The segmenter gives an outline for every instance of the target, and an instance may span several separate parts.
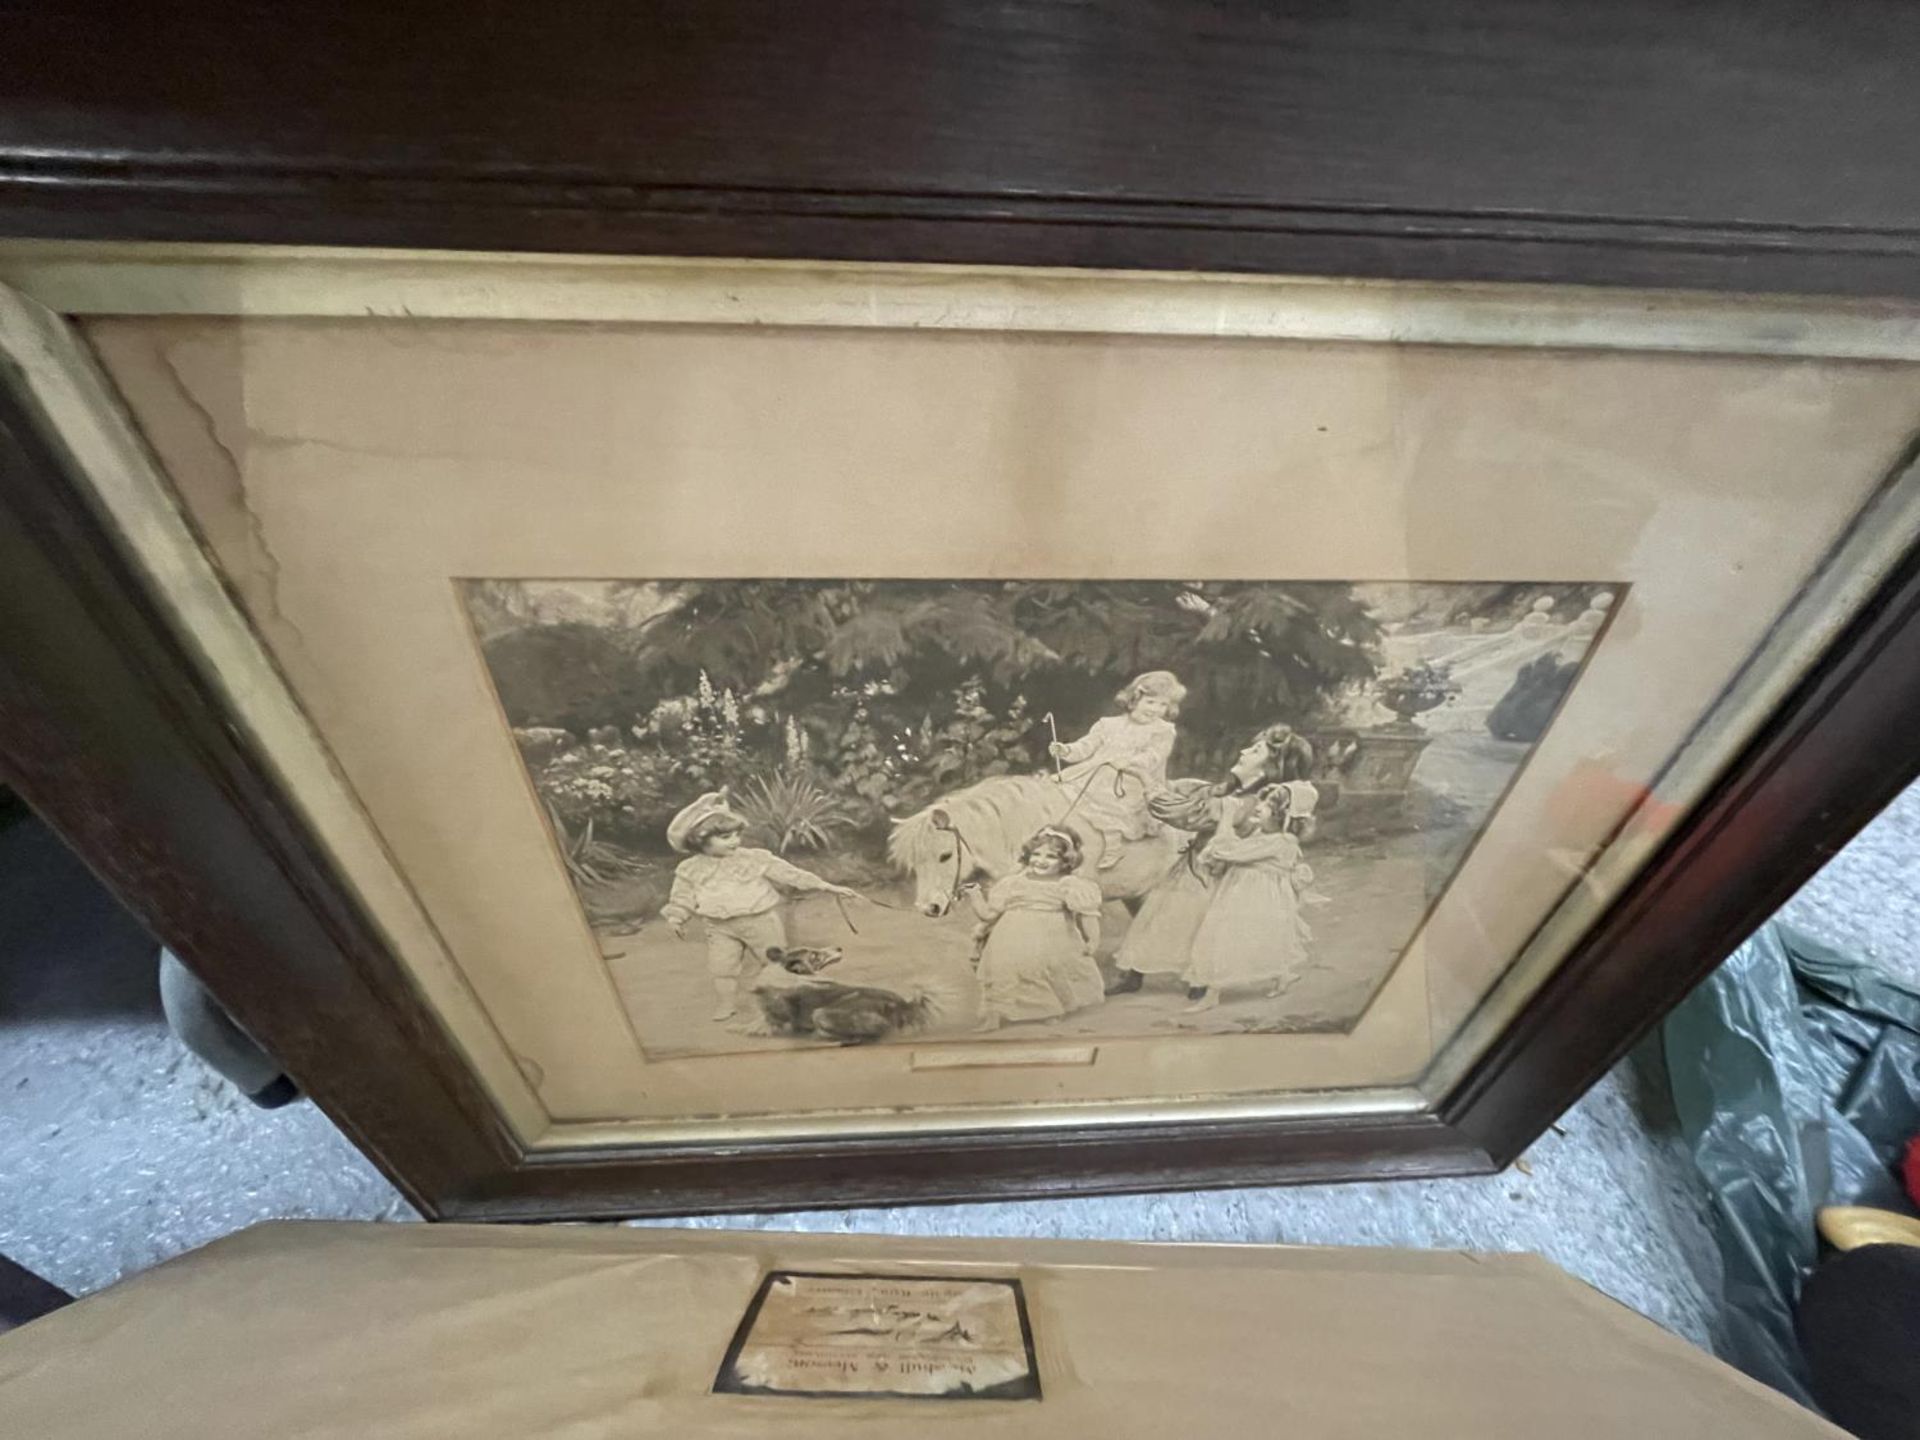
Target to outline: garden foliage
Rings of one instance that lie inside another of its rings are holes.
[[[660,587],[651,612],[631,623],[508,618],[485,642],[488,664],[541,791],[566,836],[594,827],[596,837],[656,847],[667,818],[698,791],[728,785],[760,844],[788,852],[823,847],[988,775],[1043,770],[1053,733],[1071,739],[1113,708],[1113,692],[1139,671],[1170,668],[1189,685],[1175,765],[1185,773],[1213,772],[1261,725],[1282,719],[1309,725],[1342,693],[1376,674],[1378,627],[1349,585],[1332,583],[798,581],[686,581]]]

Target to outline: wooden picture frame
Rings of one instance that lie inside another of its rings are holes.
[[[1837,320],[1889,341],[1920,297],[1920,193],[1909,169],[1837,195],[1829,180],[1853,127],[1902,123],[1913,93],[1818,86],[1920,36],[1853,36],[1812,79],[1780,37],[1748,28],[1740,104],[1716,110],[1661,85],[1672,55],[1711,55],[1727,34],[1708,11],[1675,18],[1638,4],[1603,38],[1575,19],[1535,29],[1504,13],[1473,44],[1556,83],[1502,82],[1475,117],[1445,117],[1417,87],[1395,87],[1394,33],[1435,67],[1458,63],[1403,4],[1365,18],[1280,21],[1179,6],[1141,32],[1038,6],[1055,43],[959,5],[879,19],[856,58],[864,100],[819,97],[792,60],[823,41],[817,16],[729,10],[693,24],[675,81],[595,100],[578,75],[610,52],[567,23],[529,47],[458,45],[490,108],[484,125],[523,165],[489,168],[464,157],[398,77],[358,67],[371,32],[247,31],[247,17],[197,18],[157,50],[127,26],[81,67],[44,18],[23,20],[22,52],[44,50],[54,106],[8,101],[0,232],[65,240],[333,244],[841,259],[1697,288],[1889,300],[1740,300],[1777,349]],[[0,772],[197,972],[350,1136],[431,1216],[468,1218],[612,1216],[1464,1173],[1503,1167],[1920,768],[1909,721],[1920,698],[1920,552],[1889,565],[1680,824],[1523,1007],[1424,1111],[1229,1118],[567,1152],[521,1145],[148,592],[122,538],[87,500],[70,440],[13,385],[0,398]],[[978,128],[957,152],[888,125],[939,72],[896,68],[925,42],[959,69],[1027,58],[1060,82],[1128,87],[1165,103],[1168,147],[1129,148],[1029,113],[1013,146],[969,99]],[[193,50],[240,44],[293,92],[351,75],[355,106],[322,141],[282,118],[285,97],[195,78]],[[1650,140],[1643,174],[1604,165],[1561,94],[1590,93],[1596,63],[1623,118]],[[1753,193],[1738,188],[1754,129],[1775,112],[1804,113],[1843,94],[1841,113]],[[114,128],[108,83],[174,66],[187,101],[174,122],[131,136]],[[1327,152],[1351,156],[1341,174],[1284,145],[1279,95],[1306,95]],[[1672,162],[1651,141],[1690,119],[1711,155]],[[1470,147],[1495,136],[1526,138],[1509,184]],[[1384,142],[1365,123],[1378,93],[1400,96],[1403,139]],[[1202,188],[1165,157],[1205,153],[1240,168]],[[1479,298],[1523,316],[1556,303],[1551,292],[1490,289]],[[693,135],[642,161],[607,135]],[[1451,168],[1409,165],[1405,146],[1467,147]],[[372,115],[441,160],[410,170]],[[52,296],[75,276],[33,251],[28,266]],[[190,120],[218,141],[207,158],[181,159]],[[1839,218],[1816,224],[1800,207],[1812,187]],[[789,178],[769,183],[761,154],[776,141]],[[247,255],[215,255],[244,295]],[[206,257],[133,248],[115,262]],[[1872,221],[1890,204],[1914,219],[1902,229]],[[1648,195],[1678,218],[1646,222]],[[1887,32],[1920,22],[1881,13]],[[515,135],[516,112],[544,121]]]

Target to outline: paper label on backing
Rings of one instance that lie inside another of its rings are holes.
[[[766,1276],[743,1318],[712,1388],[718,1393],[802,1396],[950,1399],[1039,1399],[1041,1393],[1023,1292],[1017,1279],[774,1272]]]

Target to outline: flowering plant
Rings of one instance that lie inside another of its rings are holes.
[[[657,752],[598,742],[568,748],[550,758],[535,775],[537,789],[558,818],[570,827],[580,827],[592,821],[620,830],[637,831],[659,823],[672,813],[678,790],[670,759]]]
[[[921,713],[915,718],[902,717],[885,693],[848,695],[852,708],[851,722],[839,733],[831,758],[838,788],[875,813],[900,813],[916,809],[942,794],[989,776],[1030,771],[1038,764],[1026,698],[1017,695],[998,713],[988,701],[984,685],[971,679],[948,692],[944,714]]]

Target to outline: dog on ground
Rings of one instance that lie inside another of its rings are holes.
[[[908,997],[876,986],[850,985],[817,978],[820,972],[842,959],[840,948],[769,948],[766,953],[768,964],[803,980],[801,984],[759,984],[751,992],[761,1012],[760,1021],[748,1033],[803,1037],[812,1035],[846,1045],[872,1043],[890,1034],[924,1026],[933,1018],[934,1004],[929,996]]]
[[[840,962],[845,952],[840,947],[768,947],[765,953],[767,963],[778,966],[790,973],[799,976],[813,975]]]

